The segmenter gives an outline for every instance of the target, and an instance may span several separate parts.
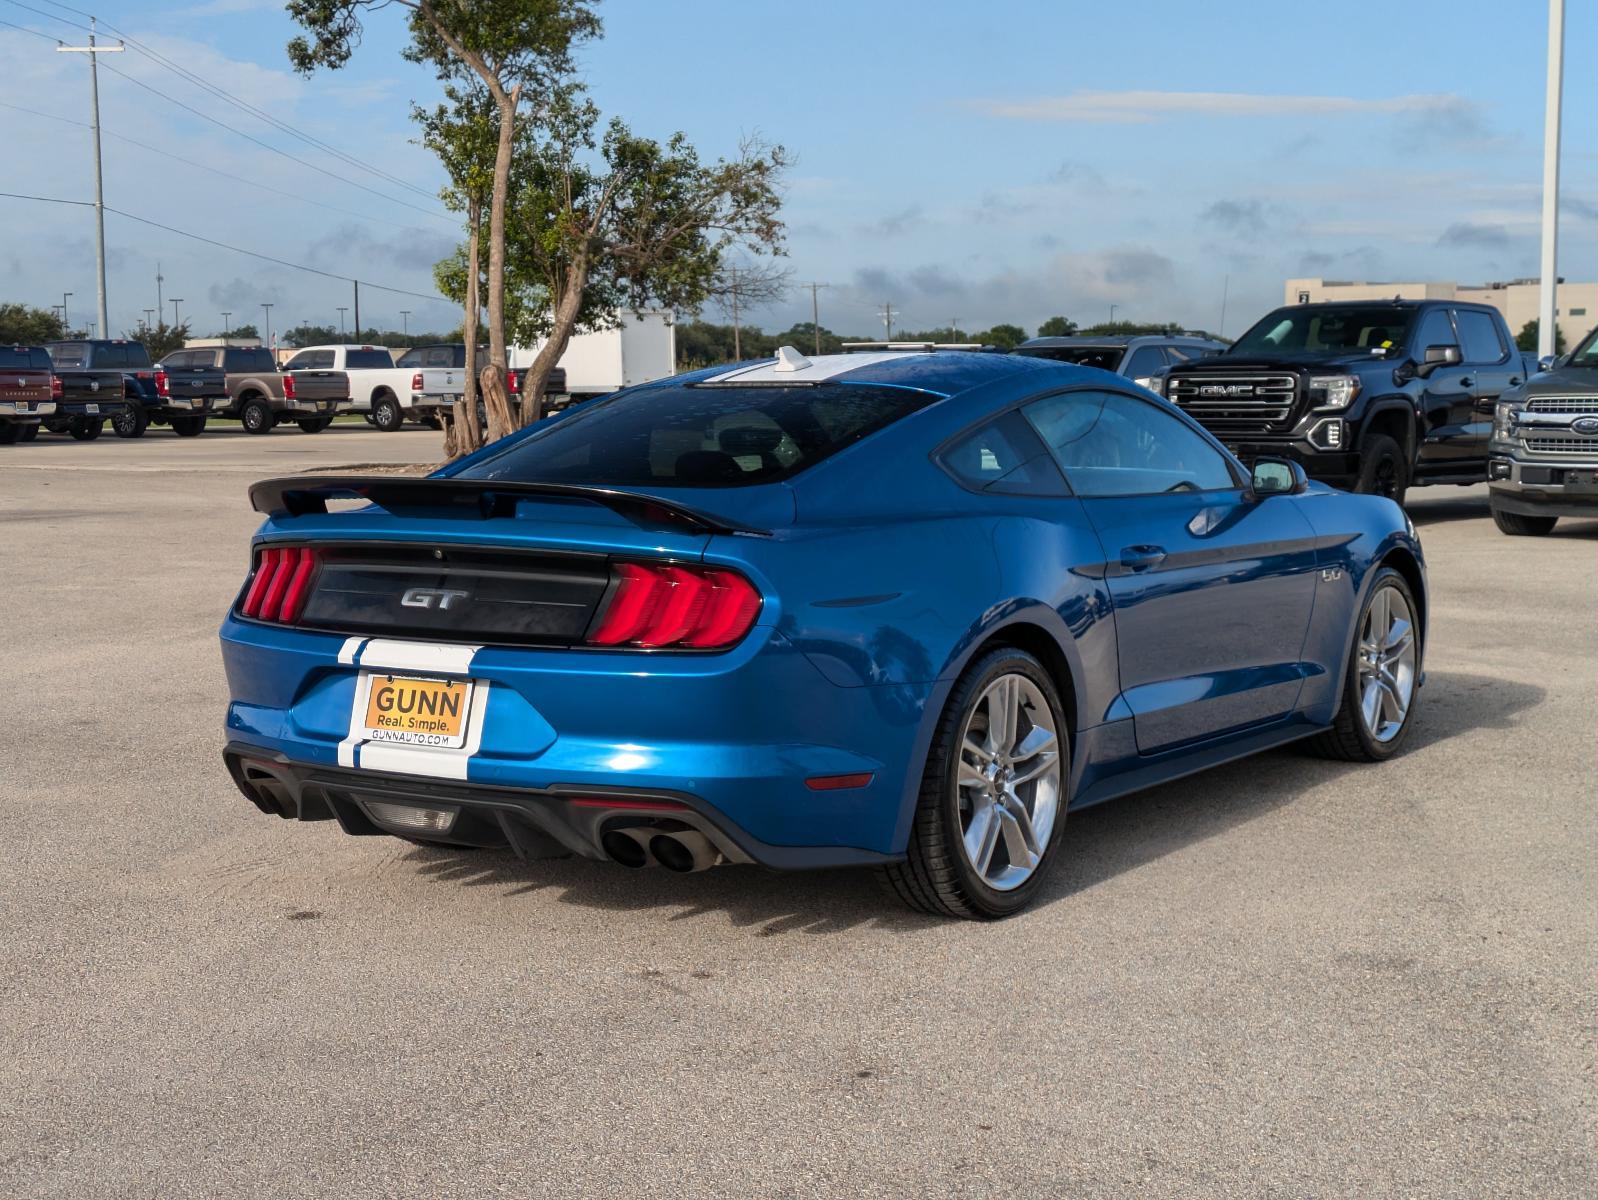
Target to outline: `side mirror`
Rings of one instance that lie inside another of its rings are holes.
[[[1251,466],[1251,490],[1256,498],[1264,498],[1272,495],[1295,494],[1302,492],[1306,489],[1308,481],[1304,470],[1300,464],[1289,460],[1271,459],[1257,459]]]
[[[1426,377],[1440,367],[1459,365],[1462,361],[1462,353],[1458,345],[1432,345],[1425,348],[1421,363],[1417,369],[1416,374],[1421,377]]]

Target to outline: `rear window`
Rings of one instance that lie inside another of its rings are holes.
[[[1113,372],[1117,370],[1125,349],[1119,346],[1105,347],[1058,347],[1042,346],[1038,347],[1022,347],[1014,352],[1023,356],[1044,358],[1072,364],[1097,368]]]
[[[389,351],[380,349],[370,350],[350,350],[346,352],[345,363],[347,369],[359,370],[363,369],[392,368],[394,364]]]
[[[22,348],[0,347],[0,370],[50,370],[52,366],[51,356],[44,350],[39,348]]]
[[[48,350],[56,367],[69,368],[81,368],[86,366],[88,349],[86,343],[78,342],[53,344]]]
[[[264,348],[229,348],[224,353],[225,370],[230,373],[259,372],[271,372],[276,369],[271,352]]]
[[[589,404],[461,474],[462,478],[646,487],[724,487],[766,483],[786,479],[938,398],[917,390],[834,383],[815,386],[759,387],[680,386],[632,391]]]

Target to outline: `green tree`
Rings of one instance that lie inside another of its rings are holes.
[[[1022,328],[1012,324],[1000,323],[985,331],[973,335],[973,340],[985,345],[997,347],[1004,350],[1011,350],[1027,339],[1027,332]]]
[[[0,344],[13,345],[35,345],[60,339],[63,334],[60,318],[55,312],[20,303],[0,303]]]
[[[257,325],[250,323],[231,327],[226,331],[216,331],[211,336],[217,338],[225,337],[238,339],[259,338],[260,334]]]
[[[411,41],[404,53],[409,60],[433,66],[441,81],[471,90],[475,85],[486,91],[495,115],[495,152],[489,197],[487,295],[490,361],[480,378],[487,401],[493,408],[506,403],[507,347],[504,312],[507,266],[507,213],[519,111],[524,99],[531,101],[533,125],[543,121],[543,108],[574,69],[572,48],[600,34],[601,24],[587,0],[288,0],[287,11],[311,36],[296,36],[286,47],[292,64],[301,74],[344,66],[361,40],[364,20],[391,8],[405,14]]]
[[[1184,332],[1184,327],[1179,323],[1170,322],[1158,323],[1142,323],[1124,320],[1110,322],[1101,322],[1088,327],[1080,332],[1088,335],[1109,336],[1134,336],[1158,334],[1172,334]]]
[[[153,325],[140,325],[137,330],[123,332],[124,338],[142,343],[153,361],[157,361],[174,351],[182,349],[191,334],[190,324],[186,321],[178,324],[169,324],[162,320]]]
[[[1077,324],[1069,318],[1062,316],[1054,316],[1045,320],[1038,328],[1037,337],[1061,337],[1070,336],[1077,331]]]
[[[1534,318],[1524,324],[1515,339],[1517,347],[1521,350],[1530,353],[1537,353],[1540,343],[1540,318]],[[1563,355],[1566,350],[1566,340],[1556,321],[1554,355]]]
[[[281,338],[286,346],[297,348],[316,345],[340,344],[343,340],[337,330],[327,325],[319,325],[301,324],[283,332]]]

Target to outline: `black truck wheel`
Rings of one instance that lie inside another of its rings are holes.
[[[95,440],[100,437],[104,427],[104,418],[94,417],[74,418],[67,431],[74,440],[85,441]]]
[[[296,424],[304,433],[319,433],[329,427],[332,422],[332,417],[297,418]]]
[[[24,426],[8,421],[0,425],[0,445],[8,445],[15,444],[22,440]]]
[[[174,416],[170,422],[174,432],[181,437],[197,437],[206,427],[207,419],[206,415],[190,415],[188,416]]]
[[[383,396],[374,402],[372,413],[373,424],[380,430],[386,432],[399,431],[403,424],[403,413],[396,399],[391,396]]]
[[[121,411],[112,416],[111,421],[113,432],[120,438],[131,439],[143,436],[149,425],[149,418],[143,406],[137,400],[129,398]]]
[[[1553,530],[1558,520],[1557,516],[1525,515],[1504,511],[1493,505],[1491,512],[1495,525],[1502,533],[1512,536],[1545,536]]]
[[[1400,445],[1392,438],[1385,435],[1374,434],[1364,440],[1361,451],[1359,475],[1354,490],[1358,493],[1388,496],[1402,507],[1409,482],[1409,470]]]
[[[240,415],[241,422],[246,432],[252,434],[268,434],[276,424],[276,416],[268,404],[260,398],[252,398],[243,405]]]
[[[41,426],[37,424],[30,424],[21,428],[20,441],[25,442],[29,442],[34,441],[37,437]]]

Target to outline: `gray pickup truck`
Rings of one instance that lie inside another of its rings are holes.
[[[1561,517],[1598,519],[1598,330],[1592,331],[1569,353],[1546,369],[1503,393],[1496,402],[1489,451],[1488,475],[1491,513],[1499,530],[1511,536],[1537,536],[1549,534]]]
[[[327,428],[337,413],[350,407],[350,380],[345,372],[323,369],[309,369],[284,372],[277,369],[271,350],[258,346],[222,346],[184,349],[167,356],[163,364],[179,360],[184,364],[202,365],[222,372],[225,376],[226,400],[213,415],[240,420],[248,434],[268,434],[279,422],[293,420],[304,432],[315,433]]]

